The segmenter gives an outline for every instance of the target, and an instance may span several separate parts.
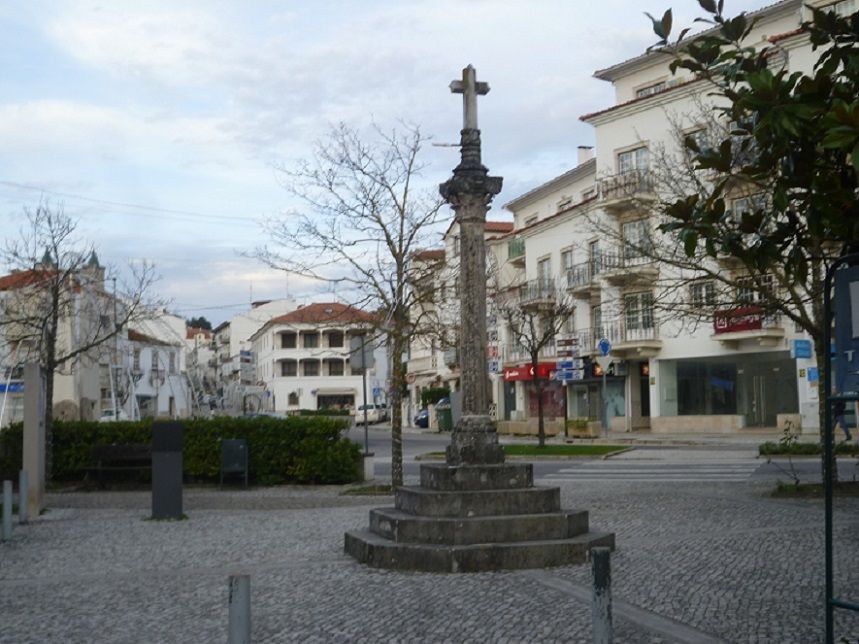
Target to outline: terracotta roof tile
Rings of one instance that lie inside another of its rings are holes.
[[[372,314],[352,306],[340,303],[314,303],[297,309],[289,313],[271,319],[269,324],[286,323],[298,323],[311,324],[334,323],[374,322],[378,319]]]
[[[14,272],[6,276],[0,277],[0,291],[4,291],[15,290],[36,284],[46,280],[55,275],[55,271],[47,271],[39,269],[32,269],[30,270]]]
[[[614,105],[608,108],[580,116],[579,120],[586,122],[590,119],[597,116],[608,113],[626,106],[645,101],[654,97],[661,96],[673,91],[687,86],[700,80],[699,78],[694,78],[665,88],[664,90],[645,96],[634,98],[625,102]]]

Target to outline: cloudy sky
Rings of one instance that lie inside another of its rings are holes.
[[[265,242],[259,220],[287,212],[294,206],[279,183],[275,165],[289,165],[310,154],[312,144],[332,124],[343,122],[362,129],[372,120],[387,126],[406,118],[440,143],[456,142],[461,124],[461,97],[450,94],[447,86],[469,62],[493,90],[479,102],[485,164],[504,179],[504,192],[496,198],[490,219],[510,218],[500,205],[576,164],[576,146],[593,144],[593,133],[577,117],[612,104],[612,86],[591,77],[593,71],[636,55],[655,40],[643,10],[656,15],[673,5],[676,24],[688,25],[698,13],[695,0],[536,0],[306,1],[58,1],[16,0],[0,3],[0,220],[5,238],[16,234],[24,210],[45,197],[79,220],[82,234],[97,245],[102,262],[118,265],[144,258],[157,264],[159,296],[171,300],[171,309],[187,317],[204,315],[217,324],[246,307],[250,300],[292,296],[302,302],[324,298],[317,285],[299,282],[240,255]],[[428,148],[427,186],[445,179],[457,161],[457,148]],[[726,0],[729,13],[765,6],[766,0]]]

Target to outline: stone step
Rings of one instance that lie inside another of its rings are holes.
[[[459,490],[482,490],[527,488],[533,486],[533,468],[531,463],[506,463],[491,465],[469,465],[451,466],[444,463],[427,463],[420,466],[421,486],[431,489],[448,491]]]
[[[394,542],[413,543],[459,545],[486,543],[550,540],[570,538],[588,532],[588,511],[564,511],[555,513],[463,518],[418,517],[393,508],[379,508],[370,511],[370,531]]]
[[[366,529],[345,532],[345,551],[360,562],[378,568],[432,572],[449,572],[458,573],[539,568],[588,562],[591,548],[598,546],[614,547],[614,534],[590,532],[572,538],[555,540],[461,545],[445,545],[397,543],[384,538]]]
[[[560,489],[556,487],[534,487],[522,489],[464,491],[437,491],[415,486],[397,487],[395,493],[395,505],[397,509],[413,515],[439,517],[467,517],[536,514],[556,512],[560,511]]]

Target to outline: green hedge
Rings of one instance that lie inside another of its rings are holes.
[[[343,419],[295,416],[283,419],[270,417],[236,418],[223,416],[210,419],[190,419],[184,421],[183,469],[186,475],[202,480],[218,480],[220,464],[220,439],[242,438],[248,441],[250,478],[263,485],[286,483],[345,483],[359,480],[361,471],[361,447],[340,435],[349,424]],[[92,465],[91,451],[95,444],[149,443],[151,439],[151,419],[137,422],[55,422],[53,429],[53,480],[82,480],[87,467]],[[5,478],[16,477],[21,466],[22,424],[18,423],[0,431],[0,473]]]
[[[450,390],[446,387],[440,387],[438,388],[430,388],[426,389],[421,392],[421,399],[422,407],[426,407],[431,404],[436,404],[441,398],[450,397]]]
[[[303,416],[350,416],[350,410],[348,409],[321,408],[316,410],[310,409],[298,409],[298,415]]]
[[[763,456],[778,455],[818,455],[822,453],[822,446],[818,443],[794,443],[787,445],[771,442],[767,442],[759,445],[759,454]],[[834,452],[838,455],[859,455],[859,445],[848,443],[839,443],[834,446]]]

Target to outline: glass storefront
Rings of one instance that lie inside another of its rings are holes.
[[[798,413],[798,396],[794,362],[787,352],[768,352],[687,360],[665,361],[660,368],[663,397],[663,415],[745,415],[745,426],[777,426],[777,414]]]

